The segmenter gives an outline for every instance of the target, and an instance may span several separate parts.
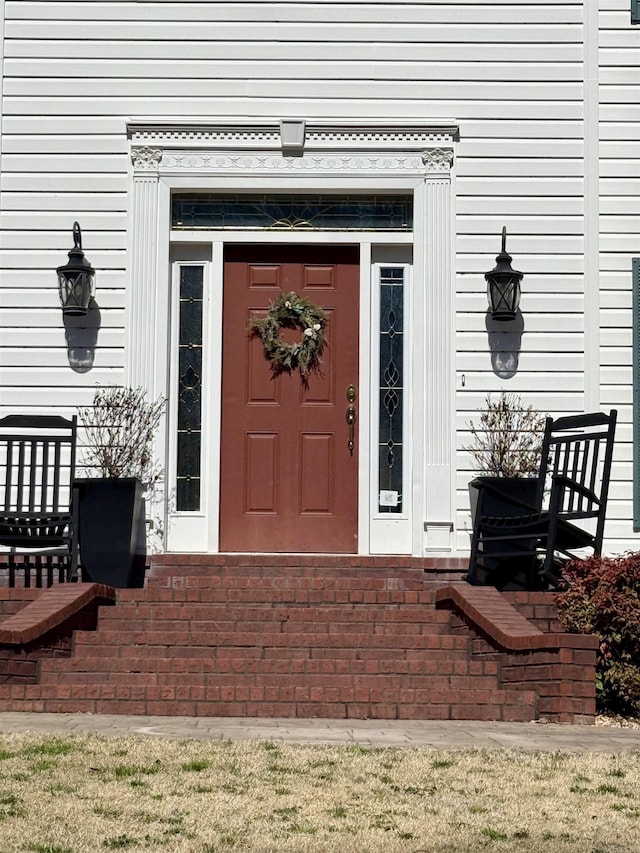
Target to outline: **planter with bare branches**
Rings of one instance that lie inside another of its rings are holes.
[[[164,409],[164,398],[149,402],[143,389],[109,387],[96,390],[92,406],[80,409],[79,415],[85,429],[84,463],[98,475],[77,480],[76,485],[78,499],[80,554],[83,578],[117,587],[140,586],[144,576],[146,535],[144,494],[151,495],[164,473],[153,457],[153,443]]]

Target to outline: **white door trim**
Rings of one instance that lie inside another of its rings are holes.
[[[238,122],[221,124],[130,122],[131,154],[130,232],[128,267],[127,383],[145,388],[153,395],[166,394],[169,371],[170,240],[212,242],[219,246],[232,235],[208,232],[170,233],[170,198],[172,190],[232,192],[246,190],[263,191],[414,192],[414,259],[411,313],[414,333],[412,347],[412,530],[410,550],[414,555],[452,550],[455,498],[454,341],[453,222],[453,148],[458,128],[451,120],[429,124],[306,124],[303,150],[293,157],[283,145],[279,122],[255,124]],[[298,241],[357,242],[363,247],[407,241],[408,234],[390,234],[258,232],[234,234],[232,238]],[[361,265],[361,368],[370,370],[371,265]],[[368,554],[371,516],[368,455],[362,454],[360,498],[368,503],[360,508],[360,549]],[[168,437],[166,429],[157,439],[158,457],[167,459]],[[360,419],[360,441],[368,441],[368,420]],[[207,550],[217,550],[217,529],[211,529]],[[219,401],[208,403],[208,417],[219,415]],[[361,375],[361,389],[370,389],[371,376]],[[223,254],[216,251],[212,263],[212,277]],[[215,348],[221,341],[212,328]],[[209,359],[213,367],[218,357],[214,352]],[[209,515],[218,516],[210,503]],[[166,512],[166,504],[155,509]]]

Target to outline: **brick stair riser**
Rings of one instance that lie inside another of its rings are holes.
[[[190,606],[182,604],[158,604],[154,606],[146,603],[138,606],[125,604],[117,607],[102,608],[100,614],[100,628],[129,630],[134,623],[140,629],[155,627],[160,621],[169,630],[182,630],[186,624],[204,629],[212,625],[218,626],[248,625],[247,630],[253,630],[255,625],[269,623],[300,625],[309,630],[323,630],[319,626],[345,623],[374,624],[404,624],[410,632],[416,624],[426,630],[449,630],[449,615],[446,611],[429,609],[421,605],[385,605],[373,606],[346,604],[342,606],[325,605],[320,607],[291,605],[287,606],[251,606],[235,604],[201,604]]]
[[[366,589],[304,589],[282,586],[252,588],[250,584],[245,587],[200,588],[196,586],[186,587],[165,587],[154,589],[148,588],[134,596],[123,591],[119,593],[119,601],[127,602],[144,600],[151,603],[184,602],[192,603],[244,604],[264,604],[268,605],[289,604],[307,605],[320,604],[357,604],[384,605],[418,604],[429,607],[433,602],[433,593],[427,589],[406,590]]]
[[[18,686],[0,686],[0,710],[34,710],[38,711],[143,714],[179,714],[199,716],[252,716],[263,717],[286,716],[340,718],[413,719],[481,719],[530,720],[535,712],[536,696],[532,691],[515,693],[499,690],[442,691],[433,693],[426,702],[410,701],[417,694],[408,692],[393,694],[378,691],[371,700],[372,692],[363,689],[361,701],[311,699],[311,688],[252,688],[209,689],[208,695],[205,688],[132,687],[112,685],[67,685],[49,686],[31,685],[24,687]]]
[[[242,648],[269,647],[277,649],[296,648],[315,648],[338,649],[347,648],[435,650],[441,649],[466,652],[469,640],[463,636],[452,636],[445,634],[421,634],[402,630],[403,626],[374,626],[373,630],[354,631],[350,630],[303,632],[292,630],[268,630],[263,626],[261,630],[253,632],[183,631],[146,630],[114,631],[100,630],[94,635],[86,633],[75,638],[74,654],[79,654],[81,646],[137,647],[142,646],[163,648],[200,648],[211,649],[225,646]]]
[[[244,691],[255,688],[262,690],[268,688],[272,691],[297,691],[297,695],[307,695],[309,690],[315,691],[316,699],[324,701],[362,701],[366,692],[368,701],[382,701],[381,695],[390,701],[451,702],[472,693],[479,695],[496,689],[496,678],[486,677],[382,674],[378,672],[367,674],[326,674],[276,671],[269,673],[167,673],[163,672],[131,673],[49,673],[49,677],[40,681],[39,685],[44,690],[51,686],[74,685],[93,685],[101,687],[116,685],[129,689],[164,687],[194,696],[204,688],[210,692],[225,691],[228,696],[237,693],[236,698],[246,698]]]

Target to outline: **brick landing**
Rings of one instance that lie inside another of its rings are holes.
[[[550,720],[560,722],[594,722],[596,638],[562,634],[558,629],[551,593],[501,593],[460,583],[462,565],[457,561],[321,556],[169,555],[154,558],[144,589],[118,590],[110,605],[111,590],[84,583],[67,587],[64,619],[59,616],[61,588],[52,587],[34,598],[32,590],[12,590],[0,600],[0,662],[0,711],[80,712],[163,715],[401,719]],[[25,594],[20,609],[15,605],[20,593]]]

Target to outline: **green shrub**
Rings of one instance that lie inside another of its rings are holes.
[[[640,716],[640,552],[632,552],[616,557],[594,557],[584,560],[573,560],[562,570],[568,588],[558,593],[557,601],[560,618],[566,630],[573,633],[589,633],[597,635],[600,640],[597,663],[597,701],[599,710],[627,715]]]

